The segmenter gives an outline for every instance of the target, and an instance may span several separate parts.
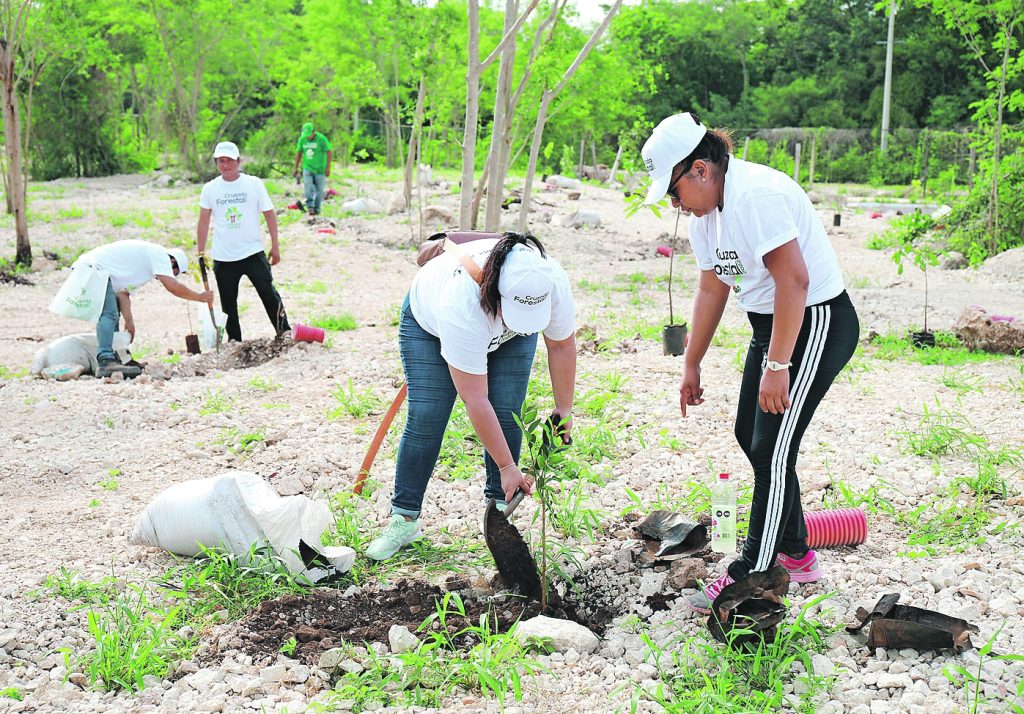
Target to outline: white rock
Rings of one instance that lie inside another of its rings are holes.
[[[332,648],[322,653],[318,661],[318,666],[324,670],[329,671],[339,666],[342,661],[348,658],[348,653],[345,648]]]
[[[282,683],[287,673],[287,667],[281,663],[277,665],[273,665],[263,668],[260,672],[260,676],[263,681],[270,683]]]
[[[877,685],[878,689],[900,689],[909,687],[913,684],[909,675],[904,673],[898,674],[892,674],[888,672],[882,672],[878,674]]]
[[[571,178],[556,174],[550,175],[545,179],[545,183],[547,183],[562,188],[577,190],[581,188],[581,182],[577,179]]]
[[[651,596],[661,591],[667,577],[668,571],[659,572],[647,571],[642,575],[638,595],[645,598]]]
[[[556,652],[565,652],[572,648],[581,653],[588,654],[594,651],[600,644],[600,640],[595,634],[585,627],[577,623],[543,616],[539,616],[520,623],[516,629],[516,638],[524,644],[531,637],[542,638],[548,641]]]
[[[936,570],[926,575],[927,580],[931,583],[936,592],[952,586],[957,580],[957,573],[950,565],[943,565]]]
[[[390,647],[392,652],[397,654],[407,652],[416,649],[419,644],[418,638],[405,627],[397,624],[389,628],[388,637]]]

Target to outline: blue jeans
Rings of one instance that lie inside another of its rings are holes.
[[[440,452],[444,435],[457,394],[447,363],[441,355],[439,339],[425,331],[413,317],[407,296],[402,308],[399,329],[399,347],[408,389],[408,414],[405,429],[399,445],[392,513],[417,518],[420,512],[425,491]],[[488,355],[488,397],[494,409],[513,457],[517,462],[522,444],[522,432],[512,416],[519,413],[525,399],[537,342],[535,335],[515,337]],[[498,468],[490,455],[485,453],[486,484],[485,497],[504,499]]]
[[[315,174],[306,169],[303,169],[303,183],[307,210],[309,210],[319,213],[322,203],[324,197],[326,178],[324,174]]]
[[[96,325],[96,333],[98,346],[97,351],[97,357],[99,361],[117,359],[112,346],[113,337],[118,328],[120,314],[115,292],[112,286],[112,282],[108,279],[106,294],[101,313]]]

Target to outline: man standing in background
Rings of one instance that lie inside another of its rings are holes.
[[[200,212],[197,230],[197,249],[200,257],[204,257],[211,219],[213,223],[213,241],[212,254],[221,307],[227,316],[226,332],[229,340],[241,340],[237,301],[240,280],[243,275],[249,278],[260,298],[278,336],[290,330],[282,300],[273,283],[271,266],[280,263],[277,220],[267,191],[261,179],[240,172],[240,153],[235,143],[224,141],[215,146],[214,157],[220,176],[204,185],[199,202]],[[264,215],[271,238],[270,258],[264,251],[259,219],[260,213]]]
[[[302,170],[306,208],[310,215],[319,215],[326,188],[326,178],[330,176],[332,149],[330,142],[322,133],[316,132],[312,122],[305,122],[298,141],[293,174],[298,177],[300,159],[302,163]]]

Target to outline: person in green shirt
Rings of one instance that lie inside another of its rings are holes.
[[[320,211],[326,188],[326,178],[330,176],[332,156],[332,147],[329,141],[322,133],[316,132],[312,122],[306,122],[303,126],[297,145],[293,174],[298,177],[300,160],[302,164],[302,170],[306,208],[310,215],[318,215]]]

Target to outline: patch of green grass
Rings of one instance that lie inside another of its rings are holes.
[[[28,368],[13,369],[0,364],[0,379],[6,379],[10,380],[22,378],[28,376],[29,372]]]
[[[874,356],[879,359],[892,361],[899,360],[913,361],[925,365],[937,365],[956,366],[974,363],[997,361],[1009,358],[1009,356],[983,352],[975,352],[963,347],[954,333],[946,331],[935,331],[935,347],[914,347],[908,337],[890,334],[876,336],[871,343],[874,348]]]
[[[261,392],[266,393],[277,390],[283,385],[272,377],[265,377],[258,375],[250,380],[249,385],[251,388]]]
[[[314,326],[327,330],[336,331],[348,331],[356,329],[358,325],[354,317],[350,314],[346,313],[341,315],[333,316],[318,316],[311,318],[310,323]]]
[[[112,228],[120,228],[130,224],[143,228],[150,228],[154,226],[153,214],[148,209],[133,210],[101,209],[96,211],[100,217],[105,218]]]
[[[91,498],[87,505],[90,508],[95,508],[101,505],[101,503],[100,499],[95,498]]]
[[[337,406],[328,410],[327,415],[329,419],[336,419],[346,415],[356,418],[362,418],[371,414],[379,413],[383,406],[383,401],[373,394],[372,388],[368,387],[362,391],[358,391],[354,386],[353,380],[349,378],[346,388],[339,384],[330,394],[338,402]]]
[[[657,684],[623,685],[632,688],[635,712],[639,701],[651,701],[670,714],[718,714],[722,712],[755,712],[788,711],[808,713],[815,711],[815,702],[829,693],[836,679],[836,673],[814,673],[812,654],[826,651],[828,638],[842,626],[829,626],[813,618],[807,613],[831,595],[821,595],[805,603],[794,621],[781,624],[773,640],[749,647],[724,645],[710,640],[705,633],[683,638],[677,645],[661,646],[644,633],[641,637],[658,672]],[[749,629],[733,631],[733,638],[751,633]]]
[[[121,470],[118,468],[112,468],[108,470],[108,476],[106,479],[102,480],[96,484],[105,490],[112,491],[119,489],[119,483],[118,478],[121,474]]]
[[[152,601],[143,587],[130,583],[124,590],[112,599],[88,609],[86,630],[94,642],[94,649],[77,655],[67,648],[61,650],[68,670],[74,668],[83,672],[94,686],[100,684],[109,691],[126,690],[132,692],[143,690],[145,676],[167,677],[174,662],[191,650],[189,640],[177,634],[182,624],[181,605],[164,605]]]
[[[144,677],[149,675],[166,678],[174,662],[192,657],[198,642],[196,636],[183,633],[202,631],[212,624],[218,613],[227,615],[217,620],[236,619],[252,610],[262,602],[282,595],[303,593],[310,584],[292,576],[282,560],[254,547],[244,558],[207,549],[201,558],[172,568],[153,581],[144,584],[122,583],[110,577],[96,584],[81,580],[72,572],[62,568],[46,585],[54,593],[79,604],[72,609],[86,611],[87,631],[95,643],[89,651],[76,653],[66,648],[62,651],[67,669],[77,668],[88,676],[91,684],[110,690],[140,691],[144,685]]]
[[[0,698],[5,698],[17,701],[23,701],[23,696],[20,690],[15,687],[7,687],[0,690]]]
[[[85,212],[82,208],[73,206],[68,208],[59,208],[56,212],[57,217],[63,219],[77,219],[85,217]]]
[[[234,455],[247,454],[253,451],[266,440],[265,434],[261,431],[242,432],[238,427],[226,427],[221,430],[213,443],[222,447],[228,452]]]
[[[208,389],[206,393],[206,397],[199,411],[199,415],[207,415],[230,412],[234,407],[236,402],[235,398],[226,396],[222,394],[220,388],[216,389]]]
[[[182,359],[182,354],[177,352],[172,354],[161,357],[160,360],[163,363],[169,365],[175,365],[180,363]]]

